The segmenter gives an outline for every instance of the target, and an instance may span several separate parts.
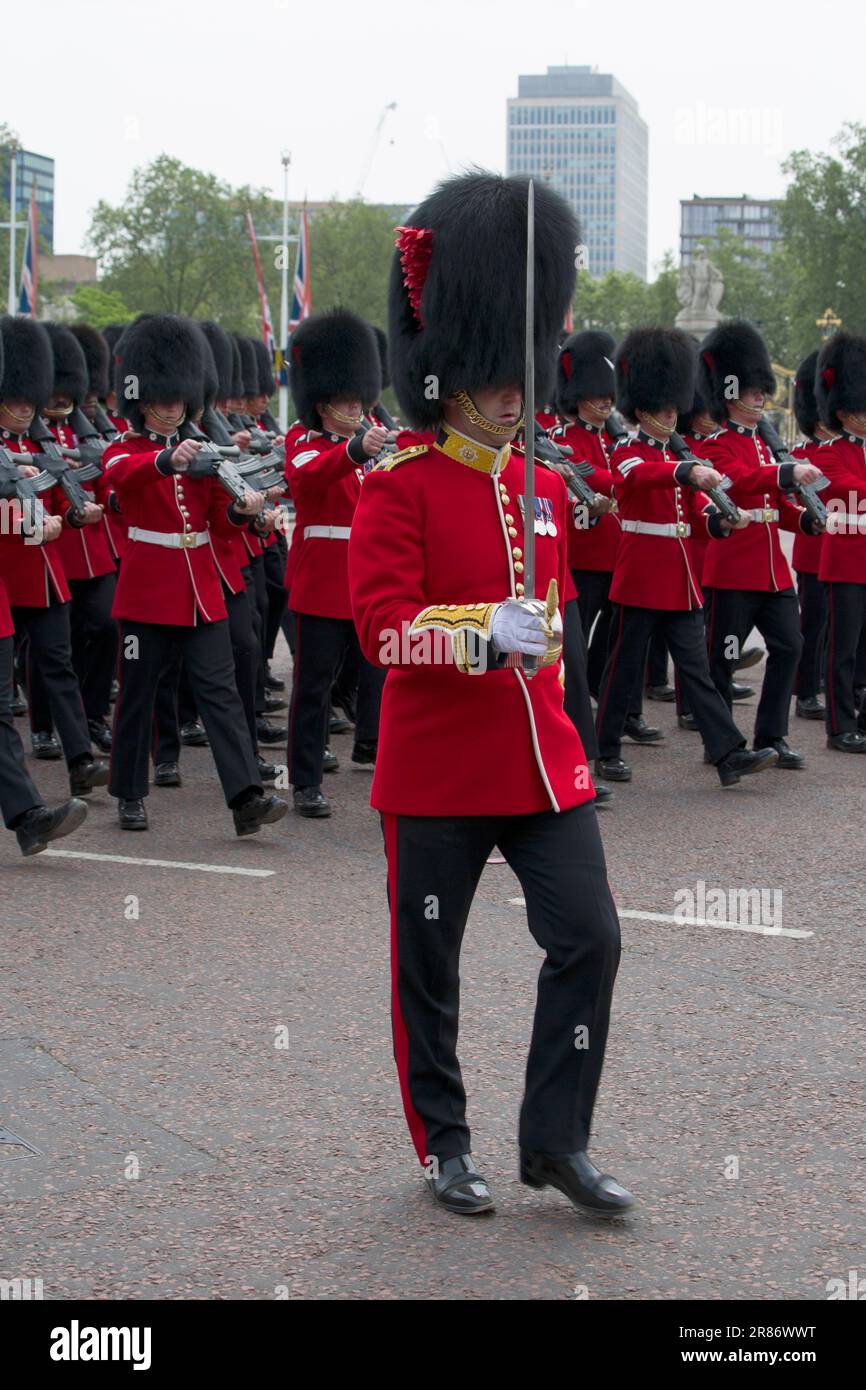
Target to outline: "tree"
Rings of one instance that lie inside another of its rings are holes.
[[[387,288],[395,240],[395,216],[389,209],[355,200],[347,203],[332,202],[328,209],[315,215],[311,222],[310,235],[311,295],[314,312],[339,305],[382,327],[387,324]]]
[[[127,323],[134,317],[117,291],[106,290],[101,285],[79,285],[72,293],[70,297],[78,318],[100,329],[111,323]]]

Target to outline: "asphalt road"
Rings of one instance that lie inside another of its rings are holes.
[[[553,1191],[533,1192],[517,1182],[515,1131],[539,954],[525,927],[517,882],[505,866],[486,869],[464,943],[461,1051],[475,1146],[499,1204],[495,1215],[468,1222],[434,1208],[408,1141],[390,1049],[388,935],[380,829],[368,802],[370,774],[350,766],[350,737],[332,741],[344,765],[326,784],[336,811],[331,821],[288,820],[252,839],[236,840],[207,750],[183,751],[184,788],[151,792],[149,835],[122,834],[105,791],[95,794],[86,827],[56,853],[21,861],[11,835],[0,837],[3,982],[0,994],[0,1123],[26,1144],[0,1143],[0,1278],[41,1278],[45,1298],[270,1298],[825,1299],[828,1280],[865,1272],[863,1072],[865,762],[825,750],[822,725],[793,720],[792,741],[809,755],[804,772],[772,772],[723,792],[694,735],[676,730],[672,705],[647,706],[668,737],[662,747],[633,749],[634,781],[601,816],[612,886],[623,917],[624,952],[591,1154],[637,1194],[639,1205],[627,1220],[603,1226],[578,1215]],[[700,881],[709,889],[766,889],[769,931],[673,920]],[[53,799],[64,794],[63,764],[35,763],[37,781]],[[737,708],[750,732],[755,702]]]

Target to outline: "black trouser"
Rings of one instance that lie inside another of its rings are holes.
[[[591,694],[597,699],[608,650],[612,606],[609,600],[609,592],[613,576],[612,572],[572,569],[571,574],[578,592],[578,605],[587,647],[587,678]]]
[[[799,700],[815,697],[823,687],[823,671],[826,640],[827,602],[825,587],[814,573],[798,572],[797,582],[800,610],[800,627],[803,640],[802,654],[796,674],[795,692]]]
[[[620,955],[619,923],[609,887],[595,810],[591,803],[559,813],[489,817],[437,817],[383,816],[391,922],[393,1043],[405,1113],[419,1160],[435,1155],[441,1161],[471,1150],[470,1135],[465,1116],[466,1099],[457,1053],[460,948],[471,903],[488,855],[497,845],[520,881],[525,896],[529,929],[546,956],[538,977],[536,1006],[519,1127],[519,1143],[525,1149],[559,1155],[586,1149],[606,1045],[612,992]]]
[[[668,684],[668,649],[662,633],[656,631],[650,640],[646,666],[645,683],[647,687],[661,687]]]
[[[16,607],[11,610],[16,631],[28,638],[28,669],[35,668],[41,677],[47,695],[48,711],[48,729],[55,726],[68,765],[81,756],[91,755],[91,741],[78,681],[72,663],[69,603],[60,601],[53,594],[47,608]],[[35,731],[44,731],[38,725],[33,724]]]
[[[272,659],[276,641],[287,602],[287,592],[284,581],[288,547],[284,534],[278,530],[275,543],[266,548],[263,555],[267,605],[264,645],[264,656],[267,663]]]
[[[148,791],[148,760],[155,695],[160,676],[175,658],[175,649],[180,648],[228,804],[250,789],[261,790],[261,782],[241,702],[235,686],[233,658],[227,620],[182,627],[121,620],[120,687],[116,703],[110,789],[111,794],[122,799],[144,798]]]
[[[72,656],[87,717],[92,720],[103,720],[109,712],[112,681],[116,670],[118,631],[112,612],[117,575],[113,572],[93,579],[68,581],[71,594],[70,617]]]
[[[858,714],[854,696],[855,674],[859,646],[866,627],[866,585],[837,582],[826,583],[828,606],[828,643],[825,722],[828,735],[834,735],[856,731],[858,727]],[[861,715],[861,728],[866,722]]]
[[[289,721],[288,758],[290,781],[296,789],[320,785],[330,712],[330,693],[333,682],[346,650],[360,647],[352,620],[296,613],[296,644]],[[376,743],[378,738],[379,710],[385,671],[372,666],[361,654],[355,734],[355,743]]]
[[[14,639],[11,635],[0,639],[0,810],[5,825],[10,828],[27,811],[44,804],[26,769],[21,741],[14,725],[12,713]]]
[[[268,605],[264,555],[253,556],[243,571],[250,599],[254,636],[257,648],[255,673],[256,679],[256,712],[260,715],[264,714],[266,699],[265,672],[265,647],[267,624],[267,609]]]
[[[787,736],[793,683],[803,646],[799,623],[799,608],[793,588],[775,592],[734,590],[710,588],[709,649],[710,672],[717,687],[730,707],[736,659],[743,650],[750,631],[754,626],[765,640],[768,654],[763,686],[756,714],[754,748],[762,747]]]
[[[587,761],[598,756],[594,718],[587,679],[586,663],[587,659],[586,642],[577,600],[571,600],[564,603],[563,632],[563,658],[565,678],[564,691],[564,708],[579,734]]]
[[[622,736],[636,674],[643,678],[648,641],[659,630],[665,639],[682,684],[684,697],[694,717],[711,761],[716,764],[736,748],[744,746],[745,739],[733,720],[728,707],[711,680],[708,667],[702,610],[653,610],[622,605],[615,608],[610,655],[604,673],[598,708],[597,726],[600,758],[620,757]]]

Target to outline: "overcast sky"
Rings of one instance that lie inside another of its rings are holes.
[[[507,96],[516,96],[518,73],[545,72],[549,64],[588,64],[613,73],[635,98],[649,129],[649,270],[667,248],[678,249],[679,199],[693,194],[778,196],[785,186],[779,163],[791,148],[829,149],[844,120],[866,119],[866,95],[860,59],[866,21],[860,0],[821,7],[803,0],[726,0],[688,5],[676,0],[399,0],[28,0],[5,0],[2,30],[6,55],[0,111],[28,148],[56,159],[56,251],[83,251],[89,210],[99,198],[120,202],[132,169],[165,152],[236,184],[249,183],[281,192],[280,150],[292,153],[290,197],[347,198],[357,191],[372,149],[375,129],[385,103],[398,103],[387,116],[362,192],[371,201],[413,204],[445,173],[473,164],[504,171]]]

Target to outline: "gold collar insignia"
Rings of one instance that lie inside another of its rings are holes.
[[[436,440],[436,447],[449,457],[475,470],[495,476],[503,472],[510,458],[511,448],[510,442],[498,449],[493,448],[471,439],[448,425],[443,425]]]

